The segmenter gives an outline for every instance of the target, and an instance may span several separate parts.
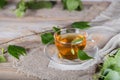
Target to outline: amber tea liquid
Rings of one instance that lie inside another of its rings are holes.
[[[58,57],[59,55],[59,58],[69,59],[70,60],[77,59],[77,53],[79,49],[82,50],[85,48],[86,44],[86,37],[83,35],[76,33],[67,33],[65,34],[55,35],[55,44],[59,52]],[[81,39],[82,37],[82,42],[74,44],[72,43],[73,41]]]

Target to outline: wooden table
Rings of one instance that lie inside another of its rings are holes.
[[[30,41],[34,40],[39,41],[38,37],[35,36],[38,34],[35,34],[40,32],[36,30],[41,29],[42,29],[42,27],[40,28],[38,25],[42,23],[46,24],[45,27],[48,24],[63,25],[67,25],[75,21],[78,21],[83,19],[82,17],[81,19],[76,17],[75,18],[73,17],[68,17],[70,16],[64,17],[64,16],[61,18],[56,16],[51,18],[49,17],[51,16],[46,17],[42,15],[42,16],[37,17],[33,15],[31,16],[29,15],[25,17],[21,18],[16,18],[14,15],[10,16],[6,13],[7,15],[7,17],[4,13],[4,12],[9,10],[6,10],[8,9],[4,10],[0,13],[0,29],[6,36],[5,38],[3,34],[1,35],[0,36],[0,47],[5,47],[9,44],[11,43],[16,44],[20,42],[21,41],[21,42],[25,40],[28,40],[24,38],[30,37],[31,37],[31,36],[35,38],[36,39],[31,39]],[[19,80],[17,79],[22,80],[38,80],[40,79],[36,79],[33,77],[26,77],[26,74],[22,74],[16,72],[18,71],[16,69],[12,67],[12,60],[11,60],[6,63],[0,63],[0,80]],[[98,8],[102,8],[101,9],[96,16],[96,14],[90,14],[92,15],[91,17],[87,17],[86,19],[84,18],[85,21],[89,21],[95,18],[98,14],[104,10],[109,6],[109,2],[84,2],[84,5],[88,6],[89,8],[96,5],[100,7]],[[18,32],[14,32],[15,30],[21,26],[23,25],[26,26],[26,25],[29,26],[24,29],[19,29],[18,31],[22,33],[23,32],[27,33],[26,35],[22,34],[15,36],[12,34],[12,36],[8,36],[7,38],[7,35],[5,33],[13,31],[15,34],[19,33]],[[38,27],[29,27],[31,26],[38,26]],[[24,39],[22,41],[21,40],[21,39]],[[28,27],[29,31],[27,29]],[[28,45],[23,45],[26,46]],[[35,28],[39,28],[37,29]],[[16,26],[17,25],[19,26]]]

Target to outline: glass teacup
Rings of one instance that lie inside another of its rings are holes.
[[[52,61],[56,62],[60,64],[65,64],[69,65],[78,64],[83,64],[89,60],[82,60],[79,58],[78,57],[78,50],[81,50],[85,52],[88,56],[92,57],[92,59],[97,59],[98,53],[97,55],[98,50],[98,46],[97,46],[95,41],[93,40],[91,35],[88,34],[91,34],[87,32],[89,31],[83,30],[82,30],[74,28],[65,28],[67,29],[62,29],[59,31],[54,33],[54,40],[55,44],[51,44],[49,43],[45,46],[44,51],[44,52],[48,58]],[[84,58],[84,55],[83,56]]]
[[[65,28],[67,29],[62,29],[54,34],[55,44],[58,50],[58,57],[61,58],[71,60],[77,59],[78,57],[78,50],[84,50],[85,46],[86,48],[87,41],[86,43],[87,39],[87,35],[88,36],[87,32],[79,29],[73,28]]]

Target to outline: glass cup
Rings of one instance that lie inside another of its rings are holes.
[[[96,59],[98,58],[97,55],[98,57],[97,51],[98,53],[98,46],[97,46],[95,41],[93,40],[91,35],[88,35],[91,33],[85,30],[82,30],[74,28],[65,28],[67,29],[62,29],[59,31],[54,33],[54,40],[55,44],[51,44],[49,43],[45,46],[44,51],[44,52],[48,59],[50,59],[50,60],[60,64],[74,65],[79,64],[83,64],[87,63],[88,60],[82,60],[78,58],[78,50],[81,50],[85,52],[88,56],[93,57],[92,59]]]
[[[72,60],[79,58],[78,57],[77,52],[78,54],[78,50],[84,50],[86,46],[87,42],[87,37],[88,35],[86,31],[74,28],[65,28],[67,29],[62,29],[54,34],[55,44],[58,50],[58,57],[63,59]]]

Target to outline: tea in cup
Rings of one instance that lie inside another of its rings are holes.
[[[55,42],[55,44],[58,50],[58,57],[61,58],[71,60],[77,59],[79,57],[77,56],[78,50],[83,50],[84,49],[86,45],[86,40],[87,42],[86,38],[87,36],[87,32],[84,31],[79,29],[73,28],[65,28],[67,29],[62,29],[54,34]]]

